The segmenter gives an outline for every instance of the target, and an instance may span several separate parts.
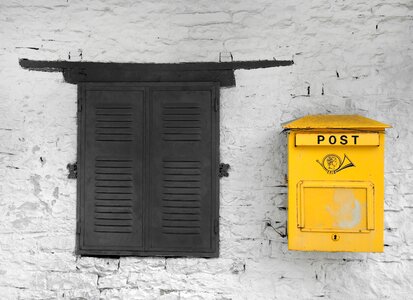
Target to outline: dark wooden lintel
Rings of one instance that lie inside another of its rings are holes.
[[[66,69],[63,71],[64,77],[66,82],[75,84],[81,82],[112,82],[116,81],[121,82],[220,82],[220,86],[235,86],[235,81],[234,72],[231,70],[213,70],[181,71],[169,71],[165,70],[161,71],[153,71],[143,72],[139,70],[126,69],[124,70],[114,70],[110,68],[97,68],[81,69],[76,68],[72,69]]]
[[[147,82],[164,82],[168,81],[193,82],[207,81],[220,82],[221,86],[235,86],[234,70],[239,69],[251,69],[275,67],[293,65],[293,60],[270,60],[223,62],[219,63],[213,62],[185,63],[173,63],[169,64],[165,63],[158,64],[154,63],[113,63],[91,62],[48,61],[40,61],[24,59],[20,59],[20,64],[22,68],[38,71],[50,71],[48,72],[62,71],[67,82],[75,84],[81,82],[100,82],[119,81],[130,82],[134,81]]]

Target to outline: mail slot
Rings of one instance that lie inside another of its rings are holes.
[[[282,125],[288,131],[288,246],[290,250],[317,251],[383,252],[383,243],[384,222],[384,130],[391,126],[357,115],[310,115]]]

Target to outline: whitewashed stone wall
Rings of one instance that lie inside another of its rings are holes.
[[[0,5],[0,299],[320,299],[413,299],[413,61],[413,4],[410,0],[310,1],[239,0],[163,1],[1,0]],[[76,181],[67,179],[66,163],[76,161],[76,86],[64,82],[61,73],[30,72],[19,67],[17,59],[136,62],[218,61],[220,52],[233,54],[234,60],[294,59],[294,66],[236,72],[237,87],[221,89],[221,160],[231,165],[230,176],[221,180],[220,239],[221,254],[219,259],[126,258],[114,259],[75,257]],[[279,124],[310,113],[359,114],[393,125],[387,134],[385,178],[385,250],[384,254],[289,252],[284,238],[286,215],[286,139]]]

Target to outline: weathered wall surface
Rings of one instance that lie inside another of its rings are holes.
[[[413,297],[413,159],[412,151],[413,135],[413,4],[410,0],[387,1],[252,1],[242,0],[220,1],[133,1],[129,0],[93,1],[68,0],[54,1],[20,1],[2,0],[0,4],[0,299],[319,299],[407,299]],[[76,161],[76,86],[64,83],[61,73],[30,72],[19,67],[18,58],[49,60],[72,60],[134,62],[218,61],[219,52],[231,52],[235,60],[294,59],[294,66],[236,72],[237,87],[221,90],[221,160],[232,165],[230,176],[221,180],[220,235],[221,254],[219,259],[126,258],[114,259],[75,257],[76,181],[67,179],[66,163]],[[385,184],[385,250],[384,254],[310,253],[287,251],[286,238],[276,232],[284,233],[286,217],[286,138],[281,132],[281,123],[310,113],[360,114],[393,125],[387,134]]]

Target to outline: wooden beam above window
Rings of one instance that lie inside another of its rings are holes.
[[[80,82],[177,82],[219,82],[221,87],[228,87],[235,86],[235,81],[234,70],[239,69],[253,69],[285,66],[289,66],[295,63],[291,60],[265,60],[251,61],[217,62],[166,63],[117,63],[56,61],[43,61],[24,59],[19,59],[20,66],[26,69],[38,71],[57,72],[62,71],[66,82],[76,84]]]

